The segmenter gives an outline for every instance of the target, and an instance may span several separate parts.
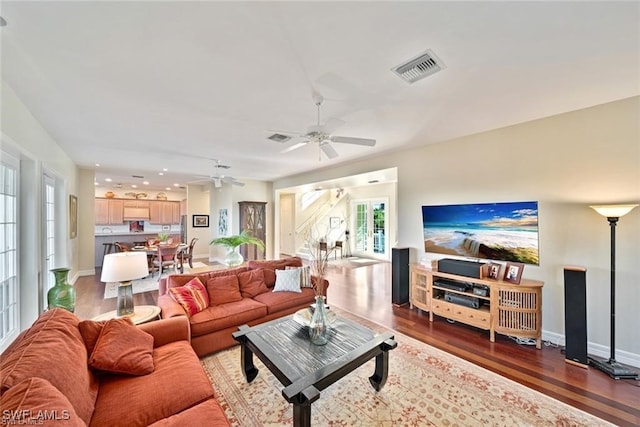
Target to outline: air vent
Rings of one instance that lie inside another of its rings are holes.
[[[274,133],[274,134],[266,138],[268,139],[276,142],[283,143],[291,139],[291,137],[283,134],[278,133]]]
[[[398,66],[394,67],[391,71],[398,75],[401,78],[409,83],[414,83],[447,67],[439,60],[431,50],[428,50],[423,53]]]
[[[144,176],[136,175],[132,175],[132,178],[144,179]]]

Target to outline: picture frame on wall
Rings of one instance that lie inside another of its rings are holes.
[[[77,238],[78,211],[78,198],[74,195],[70,195],[69,198],[69,238],[72,239]]]
[[[192,222],[193,227],[205,227],[205,228],[209,227],[209,215],[204,215],[198,214],[200,215],[193,215]]]
[[[520,284],[521,279],[524,267],[524,263],[508,262],[506,265],[503,278],[503,281],[508,282],[514,284]]]
[[[330,217],[330,228],[333,229],[339,228],[340,224],[340,218],[338,217]]]

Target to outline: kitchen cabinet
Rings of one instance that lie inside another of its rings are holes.
[[[123,215],[124,201],[117,199],[107,199],[95,198],[95,224],[100,225],[112,225],[123,224]]]
[[[146,200],[123,200],[123,206],[126,208],[149,208],[150,206],[150,201]]]
[[[149,206],[150,223],[155,224],[169,225],[170,224],[180,224],[180,202],[170,201],[152,201]]]

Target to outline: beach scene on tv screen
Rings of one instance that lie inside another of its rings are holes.
[[[516,262],[539,265],[538,236],[538,204],[534,201],[520,202],[444,205],[423,206],[422,209],[425,252]]]

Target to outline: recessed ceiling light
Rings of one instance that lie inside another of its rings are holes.
[[[149,185],[149,182],[148,181],[144,181],[143,184],[145,185]]]
[[[108,182],[112,182],[112,179],[110,178],[106,178],[105,181]]]
[[[95,164],[96,167],[100,167],[100,164],[98,163]]]
[[[167,168],[163,168],[163,171],[166,172],[169,170]]]
[[[166,187],[165,190],[171,190],[171,188],[170,187]]]
[[[163,172],[159,172],[159,175],[162,176],[165,174]]]
[[[177,183],[174,183],[173,185],[174,187],[178,187],[181,185]]]
[[[137,185],[133,184],[130,186],[133,188],[137,188]]]

